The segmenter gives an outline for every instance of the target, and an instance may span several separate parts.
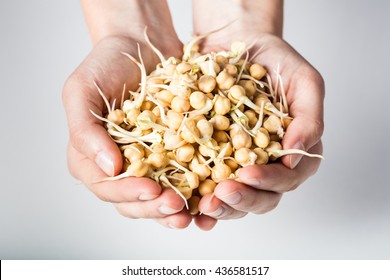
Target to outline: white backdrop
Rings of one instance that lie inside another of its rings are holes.
[[[0,259],[222,259],[390,259],[390,150],[389,77],[390,55],[390,1],[335,1],[285,0],[285,38],[323,74],[326,82],[326,128],[324,136],[325,158],[318,173],[295,191],[285,195],[277,209],[263,216],[249,215],[241,220],[221,221],[212,232],[202,232],[193,225],[184,230],[167,230],[151,220],[130,220],[118,215],[112,206],[99,200],[67,173],[65,149],[68,137],[64,111],[61,102],[61,89],[66,78],[88,53],[91,46],[78,1],[27,1],[17,0],[0,2],[0,80],[1,100],[0,119],[2,123],[0,144]],[[183,41],[191,37],[191,5],[189,0],[169,0],[177,30]]]

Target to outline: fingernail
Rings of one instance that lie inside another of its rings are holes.
[[[252,178],[236,178],[235,180],[238,182],[254,187],[260,187],[261,185],[262,184],[260,179]]]
[[[231,205],[235,205],[239,203],[241,201],[242,197],[241,193],[238,192],[238,190],[227,195],[220,197],[224,202]]]
[[[290,168],[293,169],[297,166],[301,159],[302,159],[303,155],[299,154],[292,154],[290,157]],[[302,143],[300,141],[293,146],[293,149],[305,150],[305,149]]]
[[[159,211],[163,214],[166,215],[170,215],[180,212],[181,210],[174,209],[169,207],[165,205],[163,205],[159,207]]]
[[[114,176],[114,165],[108,154],[104,151],[102,151],[98,153],[96,157],[95,162],[108,176]]]
[[[209,213],[205,213],[209,216],[216,218],[222,215],[225,210],[224,209],[221,205],[220,207],[213,212]]]
[[[155,198],[159,196],[155,194],[141,194],[138,198],[139,200],[146,201],[155,199]]]

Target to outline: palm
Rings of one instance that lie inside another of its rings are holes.
[[[322,147],[320,139],[323,127],[322,121],[323,117],[323,99],[324,89],[322,78],[316,70],[288,44],[278,37],[267,34],[261,34],[257,38],[248,33],[248,38],[254,38],[258,39],[256,45],[251,49],[249,57],[258,53],[252,60],[264,66],[268,71],[272,78],[274,86],[278,71],[282,78],[289,108],[289,113],[294,119],[288,128],[282,142],[284,148],[295,148],[304,149],[314,153],[322,153]],[[259,214],[272,210],[279,202],[282,193],[294,189],[318,169],[320,160],[303,158],[295,168],[295,162],[299,159],[295,156],[284,156],[281,163],[271,164],[263,166],[250,166],[242,169],[238,176],[241,183],[230,180],[220,183],[215,190],[215,198],[211,200],[208,196],[204,197],[199,205],[203,213],[219,213],[215,218],[225,219],[238,218],[243,216],[248,212]],[[225,38],[230,36],[224,36],[226,41],[222,44],[206,40],[202,46],[204,51],[218,50],[222,48],[228,49],[231,42]],[[240,193],[242,197],[240,202],[233,205],[226,199],[229,194]],[[224,211],[217,211],[222,207]]]
[[[71,135],[71,141],[68,147],[68,157],[69,169],[73,176],[79,179],[97,196],[104,201],[113,203],[119,212],[126,217],[141,218],[152,218],[163,224],[180,228],[188,226],[192,219],[189,213],[181,210],[184,206],[184,202],[171,190],[162,190],[158,184],[147,178],[126,178],[111,182],[99,182],[102,178],[120,173],[122,168],[122,156],[117,146],[108,136],[101,122],[90,113],[90,109],[101,116],[108,111],[105,104],[94,85],[95,80],[112,106],[115,99],[117,107],[121,99],[124,85],[129,89],[137,89],[140,79],[140,71],[137,66],[121,53],[125,51],[138,59],[137,45],[134,41],[118,38],[107,38],[98,43],[91,53],[71,76],[64,87],[63,97]],[[149,48],[142,48],[142,56],[146,69],[151,70],[157,63],[157,57]],[[98,156],[103,149],[105,154],[103,161],[108,155],[113,163],[113,168],[102,168]],[[180,49],[170,51],[180,53]]]

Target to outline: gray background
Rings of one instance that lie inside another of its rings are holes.
[[[325,157],[319,172],[295,191],[285,195],[278,208],[269,214],[260,216],[250,215],[241,220],[221,221],[212,232],[202,232],[193,225],[184,231],[165,229],[151,220],[130,220],[118,215],[111,205],[100,201],[67,173],[65,150],[68,137],[64,111],[61,102],[61,91],[65,79],[89,52],[91,46],[78,1],[54,1],[50,0],[30,1],[0,1],[0,79],[1,101],[0,118],[2,125],[0,141],[0,259],[152,259],[192,259],[386,259],[390,259],[390,206],[389,121],[390,11],[390,1],[333,1],[287,0],[285,4],[285,38],[322,73],[326,81],[326,130],[324,135]],[[170,0],[177,32],[184,41],[190,38],[191,30],[190,0]]]

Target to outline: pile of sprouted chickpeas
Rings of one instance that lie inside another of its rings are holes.
[[[144,31],[146,40],[161,61],[148,76],[138,47],[139,61],[127,53],[122,53],[140,68],[141,74],[140,87],[135,91],[130,91],[130,97],[126,100],[122,99],[119,109],[115,109],[115,99],[111,106],[97,84],[98,91],[106,103],[108,113],[104,118],[91,111],[94,116],[106,123],[107,130],[112,139],[118,144],[123,156],[123,173],[103,180],[116,180],[131,176],[152,178],[164,188],[172,188],[185,202],[187,208],[193,216],[199,213],[198,206],[201,197],[214,191],[216,184],[226,179],[234,179],[241,168],[252,164],[263,165],[275,161],[281,156],[297,153],[314,157],[322,157],[294,149],[283,150],[281,141],[292,119],[289,115],[289,110],[281,76],[276,71],[277,81],[273,83],[270,75],[263,66],[248,60],[248,47],[242,42],[233,42],[230,50],[201,54],[197,42],[209,34],[198,36],[185,45],[182,59],[171,57],[167,59],[152,44]]]

